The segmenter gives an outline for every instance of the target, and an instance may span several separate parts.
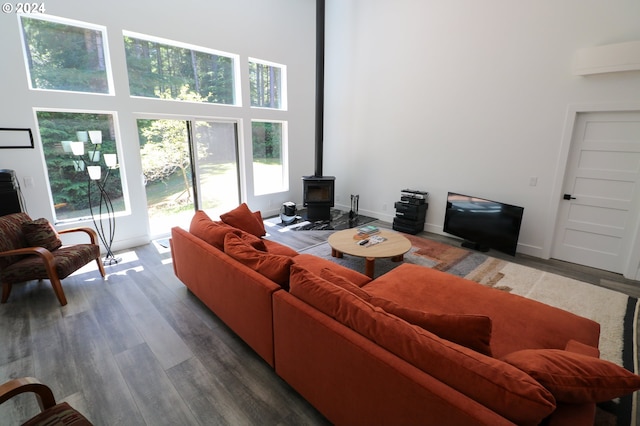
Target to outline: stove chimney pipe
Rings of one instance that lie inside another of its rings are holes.
[[[324,101],[324,53],[325,31],[325,0],[316,0],[316,94],[315,117],[315,176],[320,178],[323,174],[323,135]]]

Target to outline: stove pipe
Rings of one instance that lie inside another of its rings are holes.
[[[320,178],[323,174],[323,141],[324,95],[324,53],[325,31],[325,0],[316,0],[316,94],[315,117],[315,168],[314,175]]]

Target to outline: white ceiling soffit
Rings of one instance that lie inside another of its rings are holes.
[[[640,70],[640,41],[634,41],[632,42],[620,43],[581,49],[576,52],[573,63],[573,75],[587,75],[603,73],[630,71],[635,71]]]

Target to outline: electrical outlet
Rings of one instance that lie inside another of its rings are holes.
[[[386,204],[382,204],[382,210],[385,211],[387,210],[387,204],[385,203]]]
[[[29,176],[25,176],[24,179],[24,184],[25,188],[32,188],[35,186],[33,177]]]
[[[537,186],[538,181],[538,177],[534,176],[530,177],[529,185],[533,187]]]

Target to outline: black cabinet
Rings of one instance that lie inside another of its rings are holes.
[[[0,171],[0,216],[21,212],[23,211],[17,179],[13,170],[8,170],[4,169]]]
[[[393,229],[402,232],[412,234],[416,234],[424,230],[424,226],[428,207],[428,192],[405,189],[401,191],[400,201],[395,202],[396,216],[393,221]]]

